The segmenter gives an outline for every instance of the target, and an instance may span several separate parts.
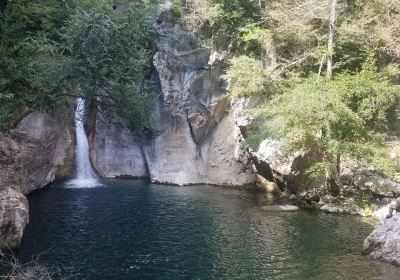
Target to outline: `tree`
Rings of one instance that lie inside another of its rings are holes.
[[[49,39],[53,40],[57,38],[57,31],[61,26],[68,14],[66,6],[60,1],[39,0],[37,1],[19,0],[21,1],[5,1],[0,8],[0,131],[6,131],[15,126],[22,117],[32,108],[37,107],[43,100],[42,91],[32,84],[32,76],[34,73],[30,67],[31,61],[38,61],[42,59],[49,61],[53,54],[44,55],[39,49],[34,50],[29,46],[29,42],[34,38],[41,38],[42,41]]]
[[[390,119],[391,111],[395,109],[395,100],[398,93],[398,86],[392,85],[384,75],[378,73],[369,61],[360,73],[352,75],[348,74],[339,75],[334,79],[315,84],[313,76],[295,84],[292,89],[275,97],[261,113],[267,118],[266,125],[271,137],[275,137],[284,143],[285,150],[289,154],[295,151],[313,151],[320,155],[320,159],[316,161],[309,171],[315,178],[324,175],[328,186],[333,190],[337,187],[338,177],[340,173],[341,161],[343,156],[357,159],[365,163],[374,164],[378,167],[387,169],[391,164],[382,144],[390,122],[399,120]],[[379,164],[377,158],[383,159]]]
[[[327,78],[329,81],[332,77],[333,61],[332,59],[333,55],[334,48],[333,50],[334,42],[334,37],[336,29],[336,18],[337,0],[331,0],[330,20],[329,25],[328,45],[327,66],[327,70],[326,72]]]
[[[144,93],[141,87],[141,81],[150,63],[150,53],[147,49],[152,38],[151,23],[146,10],[143,6],[136,5],[128,10],[127,14],[113,19],[105,10],[91,11],[80,10],[67,21],[65,27],[60,30],[61,44],[63,51],[69,59],[65,68],[69,69],[67,78],[73,86],[80,87],[85,97],[99,104],[104,111],[118,113],[127,119],[133,127],[142,127],[149,128],[150,124],[149,120],[151,108],[149,108],[151,95]],[[126,115],[122,112],[131,112],[144,113],[134,116]],[[130,110],[121,110],[122,106]]]

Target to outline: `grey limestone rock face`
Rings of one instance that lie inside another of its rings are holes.
[[[363,249],[363,253],[370,256],[371,258],[390,263],[395,265],[400,266],[400,216],[396,214],[390,219],[384,219],[378,224],[374,230],[364,241]]]
[[[137,137],[118,121],[106,121],[97,119],[94,139],[91,144],[91,154],[94,167],[102,177],[110,177],[126,175],[133,176],[149,176],[153,182],[166,183],[181,185],[199,184],[203,183],[221,185],[237,186],[255,183],[255,176],[249,157],[241,146],[243,139],[236,123],[237,119],[231,109],[231,101],[226,90],[226,85],[221,76],[223,72],[223,62],[210,58],[211,50],[202,46],[200,42],[192,32],[185,31],[171,12],[171,1],[165,1],[159,7],[158,17],[155,27],[160,36],[156,43],[158,49],[152,61],[157,74],[152,83],[159,85],[160,97],[155,107],[152,137]]]
[[[153,62],[159,77],[161,92],[161,100],[158,105],[154,128],[154,137],[145,147],[146,160],[150,175],[151,181],[182,185],[206,183],[211,184],[236,186],[255,183],[255,176],[250,160],[241,146],[243,139],[237,126],[235,115],[231,112],[230,103],[225,83],[221,78],[223,67],[219,61],[215,60],[211,63],[211,50],[203,47],[193,33],[184,30],[170,13],[170,1],[166,1],[160,8],[156,28],[160,35],[157,45],[158,50],[154,57]]]
[[[100,176],[107,178],[126,176],[133,177],[144,177],[149,176],[142,147],[138,136],[133,132],[127,128],[123,121],[116,117],[111,120],[107,119],[100,114],[97,115],[96,122],[96,132],[93,141],[91,141],[91,155],[93,166]]]
[[[74,149],[74,143],[73,126],[68,117],[62,116],[51,116],[44,113],[37,112],[33,112],[23,119],[16,129],[13,131],[11,136],[3,138],[0,142],[0,188],[7,187],[12,187],[21,192],[27,194],[34,190],[45,186],[52,182],[58,177],[64,177],[71,173],[73,167]]]
[[[250,162],[245,153],[241,148],[239,143],[240,132],[235,127],[233,115],[228,115],[216,126],[200,147],[196,143],[191,135],[189,126],[184,124],[180,124],[174,127],[170,127],[163,133],[154,139],[154,143],[146,148],[146,157],[152,182],[171,183],[179,185],[199,184],[203,183],[210,184],[234,186],[239,186],[253,183],[255,179],[255,175],[252,170]]]
[[[70,174],[73,167],[74,149],[74,139],[72,122],[69,117],[59,115],[55,116],[51,116],[45,113],[37,112],[33,112],[20,122],[16,129],[12,132],[10,136],[4,137],[0,140],[0,249],[9,246],[13,247],[17,245],[22,236],[23,231],[28,221],[28,204],[25,195],[35,190],[43,187],[54,181],[56,177],[62,178]]]

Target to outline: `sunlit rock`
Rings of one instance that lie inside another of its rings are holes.
[[[363,249],[363,253],[375,259],[386,262],[396,265],[400,266],[400,215],[395,214],[392,218],[383,220],[379,223],[371,234],[365,239]]]

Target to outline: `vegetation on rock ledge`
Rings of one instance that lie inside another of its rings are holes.
[[[317,151],[320,157],[308,171],[312,178],[324,177],[334,185],[338,182],[342,158],[357,159],[361,165],[371,165],[393,176],[398,170],[398,164],[390,158],[383,141],[390,135],[399,133],[398,98],[400,93],[398,33],[400,29],[400,7],[395,0],[375,0],[339,1],[333,0],[313,1],[297,0],[293,1],[269,0],[235,1],[219,0],[184,0],[189,14],[183,22],[201,35],[202,28],[208,24],[215,38],[222,33],[230,34],[229,51],[230,64],[224,77],[229,82],[231,94],[235,97],[251,97],[260,100],[259,105],[250,111],[263,122],[264,126],[249,136],[249,141],[257,149],[257,139],[278,138],[284,145],[287,154],[292,154],[294,150]]]

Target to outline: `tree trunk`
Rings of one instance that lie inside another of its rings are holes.
[[[325,57],[324,55],[321,59],[319,69],[317,78],[316,82],[318,85],[320,78],[323,66],[325,62]]]
[[[327,65],[327,71],[326,76],[328,81],[332,78],[333,58],[332,59],[333,54],[333,50],[334,38],[336,27],[336,16],[337,0],[332,0],[331,5],[330,19],[329,30],[328,44]]]

